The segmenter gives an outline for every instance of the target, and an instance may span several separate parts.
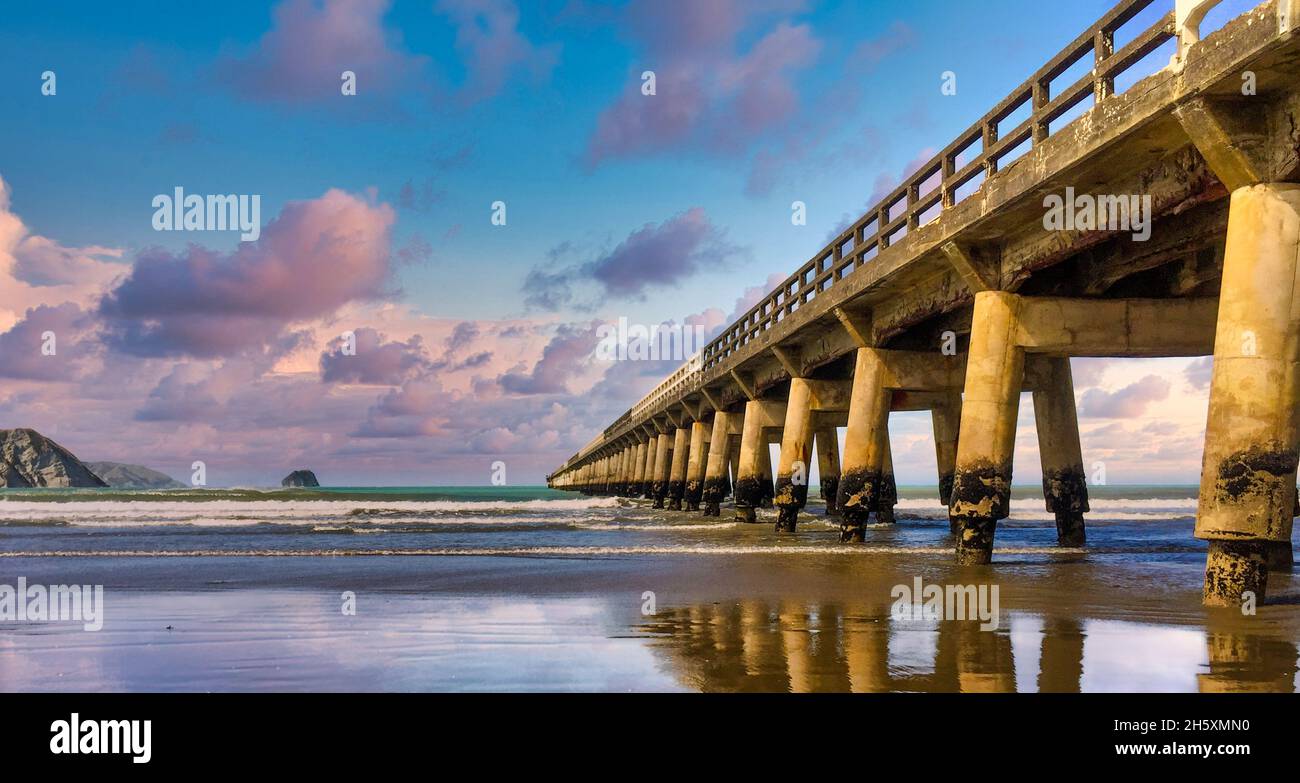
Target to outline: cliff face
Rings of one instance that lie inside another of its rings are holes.
[[[186,488],[186,485],[160,472],[138,465],[110,462],[88,462],[84,464],[97,476],[113,488],[138,489],[163,489]]]
[[[108,485],[65,448],[32,429],[0,430],[0,487],[103,487]]]
[[[282,487],[320,487],[319,483],[314,473],[310,470],[296,470],[284,478],[281,483]]]

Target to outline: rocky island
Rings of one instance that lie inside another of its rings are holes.
[[[313,471],[304,469],[294,471],[281,481],[281,487],[319,487],[320,485]]]
[[[64,488],[73,487],[105,487],[109,485],[67,449],[32,429],[17,428],[0,430],[0,487],[13,488],[38,487]]]

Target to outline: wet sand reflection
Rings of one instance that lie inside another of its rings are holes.
[[[904,621],[891,618],[888,605],[748,600],[680,608],[665,608],[640,626],[666,670],[683,686],[707,692],[957,692],[986,693],[1028,691],[1063,693],[1142,689],[1142,666],[1161,659],[1160,646],[1172,627],[1134,623],[1123,630],[1132,646],[1146,645],[1143,656],[1119,663],[1101,639],[1089,654],[1089,621],[1071,617],[1013,614],[995,631],[982,630],[978,621]],[[1209,618],[1205,627],[1178,626],[1174,636],[1194,641],[1187,633],[1204,635],[1206,656],[1197,663],[1183,649],[1167,657],[1167,665],[1182,668],[1187,688],[1207,692],[1240,691],[1294,692],[1298,652],[1295,642],[1240,623]],[[1017,680],[1016,653],[1023,658]]]

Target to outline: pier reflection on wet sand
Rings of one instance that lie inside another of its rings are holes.
[[[1052,692],[1169,690],[1171,681],[1199,692],[1295,692],[1298,650],[1294,641],[1249,628],[1230,618],[1209,616],[1202,626],[1123,623],[1122,645],[1116,650],[1106,621],[1013,613],[996,631],[981,630],[979,621],[900,621],[891,618],[889,605],[747,601],[662,609],[640,626],[665,667],[683,686],[707,692]]]

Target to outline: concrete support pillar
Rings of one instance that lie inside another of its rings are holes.
[[[637,441],[636,445],[632,446],[632,463],[628,467],[628,474],[630,478],[628,482],[628,497],[638,498],[645,494],[646,446],[646,441]]]
[[[761,402],[752,400],[746,403],[739,453],[739,459],[734,489],[736,513],[737,520],[751,523],[756,521],[756,509],[761,505],[763,498],[762,484],[765,480],[763,466],[768,449],[763,435]]]
[[[1017,413],[1023,380],[1024,352],[1016,338],[1020,300],[1018,296],[1000,291],[980,291],[975,298],[950,513],[960,520],[961,529],[957,540],[957,561],[962,564],[985,564],[990,563],[996,522],[1008,516]]]
[[[1296,408],[1300,403],[1300,281],[1296,270],[1300,256],[1300,184],[1265,184],[1240,187],[1231,194],[1195,536],[1210,541],[1203,598],[1206,605],[1239,607],[1248,592],[1259,602],[1265,597],[1269,552],[1284,543],[1289,547],[1289,528],[1295,503],[1297,458]]]
[[[646,499],[654,499],[654,467],[657,450],[658,435],[650,435],[645,445],[644,461],[642,471],[642,496]]]
[[[714,415],[712,434],[709,444],[703,489],[701,498],[704,504],[704,516],[719,516],[721,502],[731,490],[728,475],[729,462],[732,457],[730,430],[736,414],[718,410]]]
[[[891,524],[895,523],[894,508],[897,503],[897,489],[892,460],[892,454],[886,418],[886,424],[880,436],[882,441],[883,457],[881,469],[881,474],[874,506],[876,513],[876,522],[883,524]]]
[[[629,445],[624,447],[621,453],[617,494],[622,497],[626,497],[630,495],[631,477],[631,465],[635,450],[635,446]]]
[[[953,394],[941,404],[931,409],[936,455],[939,489],[939,497],[943,505],[950,508],[955,466],[961,411],[961,394]],[[950,532],[956,536],[959,531],[959,521],[950,515]]]
[[[1055,515],[1059,546],[1078,547],[1086,543],[1084,515],[1089,509],[1082,457],[1070,362],[1068,357],[1044,357],[1041,361],[1047,366],[1046,385],[1033,391],[1033,401],[1041,462],[1046,509]]]
[[[632,497],[632,485],[633,481],[632,470],[632,460],[637,454],[637,444],[629,444],[623,447],[623,467],[619,472],[621,476],[620,482],[621,486],[619,494],[624,497]]]
[[[663,436],[654,433],[650,438],[650,442],[646,446],[646,473],[645,488],[647,501],[655,500],[655,485],[659,480],[659,473],[654,471],[659,457],[659,441]],[[664,459],[668,458],[668,454],[664,454]],[[668,481],[666,476],[663,481]],[[671,449],[671,441],[668,448]]]
[[[711,428],[704,421],[694,421],[691,426],[684,495],[686,511],[698,511],[703,492],[707,466],[707,456],[709,443],[708,434]]]
[[[886,371],[885,364],[874,348],[859,348],[856,355],[840,484],[837,503],[841,517],[841,541],[863,541],[868,517],[876,502],[884,460],[884,440],[880,437],[886,428],[891,396],[884,386]]]
[[[812,440],[812,390],[808,380],[801,378],[792,378],[783,429],[774,499],[774,505],[778,508],[777,532],[795,532],[798,512],[806,505]]]
[[[653,508],[664,508],[668,487],[672,446],[672,436],[666,433],[661,433],[657,436],[652,473],[652,486]]]
[[[682,511],[682,501],[685,491],[687,469],[689,453],[690,430],[686,427],[678,427],[674,434],[673,447],[670,471],[667,489],[667,509],[677,511]]]
[[[838,438],[835,426],[823,426],[815,430],[815,448],[818,460],[820,493],[826,504],[826,514],[829,516],[838,515],[836,503],[841,471]]]

